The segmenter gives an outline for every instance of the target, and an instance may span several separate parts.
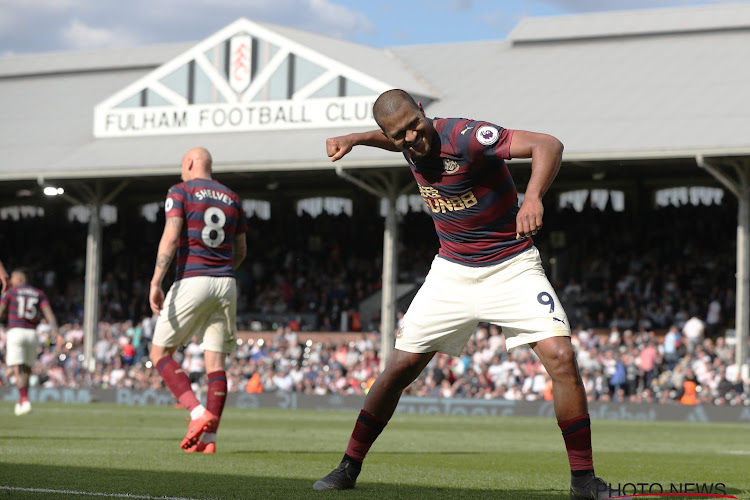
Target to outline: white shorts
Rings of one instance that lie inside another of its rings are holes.
[[[183,279],[175,282],[166,295],[164,305],[156,323],[153,340],[154,345],[165,347],[173,347],[187,344],[193,335],[197,335],[203,349],[214,352],[231,353],[236,349],[236,314],[237,294],[235,277],[218,277],[198,276]]]
[[[34,329],[19,328],[11,328],[7,331],[6,354],[6,365],[10,366],[25,365],[31,367],[34,365],[38,357],[38,350],[39,344],[37,334]]]
[[[458,264],[436,256],[424,283],[413,300],[403,319],[403,326],[396,335],[395,349],[416,353],[436,351],[459,356],[480,321],[500,325],[505,336],[507,349],[557,336],[570,336],[569,323],[565,312],[543,269],[538,250],[533,247],[508,260],[488,267],[472,267]]]

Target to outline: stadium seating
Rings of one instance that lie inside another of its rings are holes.
[[[738,378],[733,349],[724,338],[734,320],[734,242],[736,206],[724,205],[659,208],[635,221],[630,213],[590,208],[546,211],[545,228],[535,239],[572,324],[586,390],[592,400],[679,402],[688,381],[699,403],[746,404],[749,390]],[[318,394],[364,394],[379,368],[379,317],[356,318],[358,303],[379,288],[383,222],[323,214],[278,220],[250,219],[249,256],[237,275],[240,285],[239,329],[250,332],[270,332],[240,346],[228,370],[230,391],[243,391],[256,372],[254,390],[289,390]],[[37,384],[56,386],[95,386],[160,387],[160,380],[144,362],[152,326],[146,292],[162,222],[147,223],[141,218],[105,227],[100,327],[95,351],[97,370],[91,374],[81,369],[84,248],[86,226],[57,214],[29,220],[1,221],[0,237],[10,256],[3,258],[7,267],[25,266],[31,270],[32,282],[47,290],[62,327],[59,336],[46,338],[34,379]],[[532,352],[521,347],[508,355],[498,329],[482,324],[459,359],[439,355],[407,390],[408,394],[446,397],[544,399],[549,380]],[[428,215],[416,212],[402,218],[399,282],[421,282],[438,245]],[[690,317],[696,317],[704,324],[703,340],[664,338],[672,324],[679,332]],[[335,333],[341,329],[343,316],[345,330],[362,332],[355,341],[337,342]],[[307,341],[310,332],[330,332],[329,341]],[[123,364],[122,351],[130,341],[137,355]]]

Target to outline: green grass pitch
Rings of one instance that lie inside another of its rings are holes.
[[[569,475],[562,437],[553,419],[449,416],[397,414],[372,448],[354,491],[316,492],[311,489],[313,482],[329,472],[341,459],[357,415],[347,412],[225,409],[215,455],[186,454],[178,446],[187,428],[186,411],[169,407],[133,407],[104,404],[35,404],[33,413],[25,417],[14,417],[12,404],[0,403],[0,500],[57,500],[122,498],[239,499],[449,499],[505,499],[538,500],[567,499]],[[750,500],[750,425],[597,421],[592,424],[596,473],[612,483],[724,483],[727,495]]]

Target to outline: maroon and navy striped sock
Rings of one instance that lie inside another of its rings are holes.
[[[201,404],[192,390],[190,381],[188,377],[177,362],[170,356],[166,356],[157,361],[156,368],[167,386],[178,400],[180,404],[190,412]]]
[[[212,427],[208,432],[214,433],[217,432],[221,415],[226,402],[227,392],[227,383],[226,372],[222,370],[207,374],[208,383],[208,387],[206,399],[206,409],[213,414],[216,418]]]
[[[387,423],[387,421],[383,421],[363,409],[360,412],[350,439],[345,455],[360,463],[363,461],[371,446],[382,431]]]
[[[565,443],[568,455],[571,471],[574,476],[585,475],[593,472],[593,463],[591,439],[590,418],[588,413],[562,422],[558,421]]]

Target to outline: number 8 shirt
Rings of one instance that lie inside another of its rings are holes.
[[[175,280],[165,298],[165,304],[156,323],[153,341],[154,345],[170,347],[186,344],[193,335],[199,336],[202,349],[216,352],[229,353],[236,349],[236,307],[237,295],[233,264],[233,245],[236,235],[247,232],[247,224],[239,196],[219,182],[209,179],[196,179],[174,185],[169,190],[165,204],[166,218],[182,217],[183,223],[176,251],[176,261]]]
[[[184,221],[180,236],[176,253],[176,270],[175,281],[185,278],[197,276],[233,277],[233,244],[235,234],[247,232],[247,223],[239,196],[230,189],[217,181],[206,179],[196,179],[179,183],[170,188],[165,205],[166,218],[181,217]]]

